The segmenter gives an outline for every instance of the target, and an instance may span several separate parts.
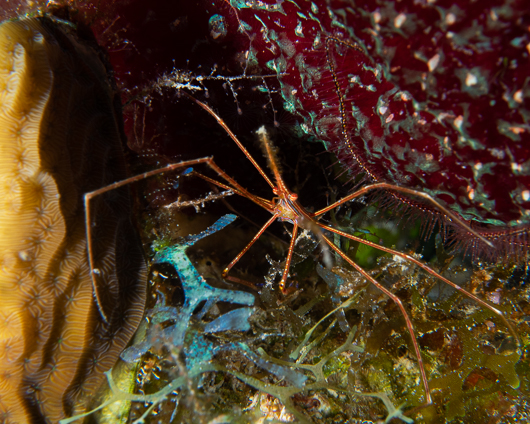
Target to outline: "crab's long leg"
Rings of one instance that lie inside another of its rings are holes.
[[[333,250],[355,269],[360,273],[369,281],[380,290],[392,299],[394,303],[398,306],[405,319],[407,328],[411,336],[412,341],[417,358],[421,376],[424,387],[426,404],[431,404],[432,400],[428,383],[420,350],[417,342],[413,325],[407,312],[400,299],[387,289],[371,276],[361,267],[351,259],[324,235],[322,237],[330,247]],[[322,225],[322,228],[329,229],[324,226]]]
[[[494,245],[488,240],[473,229],[465,222],[444,206],[428,194],[415,190],[387,183],[374,183],[361,188],[328,206],[312,214],[313,217],[317,217],[333,209],[338,206],[354,199],[370,191],[380,189],[390,190],[412,195],[423,199],[430,203],[448,217],[454,222],[465,230],[472,234],[493,249]]]
[[[96,280],[100,270],[94,267],[93,241],[92,238],[92,222],[90,202],[94,197],[143,179],[166,172],[185,167],[189,167],[204,163],[209,164],[213,163],[213,157],[202,158],[191,160],[169,165],[162,168],[143,173],[114,183],[93,191],[84,194],[85,224],[87,243],[87,251],[88,261],[93,287],[94,294],[98,307],[100,313],[105,322],[109,322],[103,308],[101,296],[98,289],[98,285]]]
[[[213,160],[213,157],[206,157],[197,159],[171,164],[164,167],[140,174],[114,183],[88,193],[84,194],[85,218],[85,222],[87,242],[87,250],[88,262],[93,286],[94,294],[100,313],[105,322],[109,321],[103,309],[101,295],[98,289],[97,278],[100,270],[94,267],[94,259],[92,233],[92,220],[90,204],[92,199],[102,194],[135,182],[163,173],[172,171],[177,169],[191,167],[201,164],[206,164],[222,178],[227,181],[230,185],[223,184],[201,174],[196,173],[202,178],[225,189],[232,190],[238,194],[249,199],[270,212],[274,212],[270,201],[254,195],[249,192],[221,169]],[[266,227],[257,234],[261,235],[265,231]],[[240,258],[244,252],[242,252],[236,259]],[[252,240],[253,244],[259,236]]]
[[[283,294],[286,292],[286,281],[288,276],[289,270],[293,255],[295,245],[298,231],[298,225],[294,222],[293,230],[291,235],[291,239],[284,269],[279,285],[280,288]]]
[[[256,234],[248,244],[232,261],[224,270],[222,274],[223,277],[227,277],[228,274],[231,269],[262,235],[271,224],[277,219],[279,215],[276,212],[262,227]]]
[[[273,211],[273,206],[272,202],[259,196],[254,195],[247,192],[247,193],[242,192],[234,187],[224,184],[213,179],[200,173],[194,171],[193,174],[202,179],[223,189],[227,190],[231,190],[235,193],[243,197],[248,198],[259,206],[260,206],[272,213]]]
[[[346,238],[353,240],[381,251],[395,255],[400,257],[415,264],[427,272],[455,289],[467,297],[473,300],[482,306],[488,309],[500,317],[505,324],[516,341],[517,345],[521,347],[521,343],[514,329],[511,324],[500,310],[490,305],[486,302],[478,297],[467,291],[455,283],[444,277],[427,265],[412,256],[404,253],[352,235],[325,225],[320,223],[316,223],[322,228]]]

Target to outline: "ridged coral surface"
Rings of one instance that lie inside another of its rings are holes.
[[[144,261],[130,218],[131,205],[126,190],[94,201],[94,253],[100,274],[97,284],[108,323],[104,321],[94,299],[86,252],[83,194],[124,177],[125,173],[122,150],[121,111],[98,49],[79,39],[73,28],[62,26],[47,19],[31,19],[2,23],[0,30],[0,423],[54,422],[79,410],[99,386],[103,372],[111,367],[137,327],[143,312],[145,294]]]

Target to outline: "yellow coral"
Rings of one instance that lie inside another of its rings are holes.
[[[110,321],[104,322],[96,306],[86,257],[83,194],[124,177],[122,150],[123,135],[113,97],[116,93],[107,77],[107,70],[96,51],[84,44],[75,33],[47,19],[40,18],[3,23],[0,28],[0,421],[4,423],[40,422],[45,419],[55,422],[80,410],[99,385],[105,371],[111,367],[132,335],[142,316],[145,296],[144,263],[136,237],[122,234],[135,233],[129,218],[130,204],[126,191],[117,194],[119,202],[94,201],[94,216],[105,216],[96,222],[102,230],[95,247],[102,276],[98,283],[106,296],[105,311]],[[120,256],[119,239],[123,240],[127,247],[126,259]],[[107,160],[113,161],[115,171],[106,170]]]

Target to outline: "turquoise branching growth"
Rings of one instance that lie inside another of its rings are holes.
[[[250,306],[254,304],[254,296],[248,293],[211,287],[197,271],[185,254],[186,249],[201,239],[221,230],[236,219],[236,215],[226,215],[200,234],[185,237],[181,243],[166,248],[158,253],[155,262],[169,262],[174,266],[180,277],[186,297],[185,305],[179,309],[165,305],[165,299],[158,303],[156,307],[147,313],[149,324],[144,338],[124,351],[121,356],[125,362],[136,362],[154,345],[158,344],[179,348],[183,345],[194,311],[201,302],[205,301],[203,308],[195,317],[199,321],[216,302],[222,301]],[[64,424],[75,421],[118,401],[152,402],[151,407],[138,422],[142,422],[145,415],[169,394],[179,387],[184,377],[178,378],[163,389],[153,395],[135,395],[121,392],[114,383],[110,370],[107,375],[112,394],[111,398],[92,411],[61,421]],[[197,332],[191,342],[183,350],[187,358],[188,378],[202,371],[218,349],[227,347],[214,347]],[[241,308],[228,313],[207,324],[204,329],[203,333],[214,333],[227,330],[246,331],[250,328],[248,321],[253,308]],[[159,325],[174,320],[174,324],[161,329]]]
[[[208,285],[206,281],[198,272],[186,255],[186,249],[194,244],[199,240],[221,230],[236,219],[236,215],[230,214],[221,218],[213,225],[199,234],[186,237],[178,244],[166,248],[159,252],[155,258],[155,263],[167,262],[174,266],[180,278],[185,294],[185,304],[179,309],[159,304],[153,311],[147,312],[151,320],[151,331],[148,330],[145,340],[125,350],[121,358],[128,362],[137,361],[156,341],[152,339],[155,337],[165,344],[173,346],[182,346],[189,323],[193,313],[201,302],[205,302],[204,306],[196,316],[198,320],[202,319],[211,307],[218,302],[227,302],[249,306],[254,304],[254,296],[248,293],[239,291],[218,289]],[[233,317],[241,318],[247,313],[249,317],[248,309],[240,312],[234,310],[225,317],[221,317],[217,320],[209,324],[212,331],[208,332],[222,331],[230,329],[234,330],[245,331],[249,329],[248,324],[246,320],[239,321]],[[161,330],[152,326],[170,320],[174,320],[176,323]],[[151,335],[153,331],[157,332]]]
[[[298,346],[293,346],[289,360],[281,360],[267,353],[260,345],[262,340],[279,337],[286,341],[286,334],[261,332],[255,328],[260,318],[253,315],[267,313],[252,307],[255,300],[254,296],[246,292],[216,288],[209,285],[186,256],[186,249],[201,239],[222,229],[235,220],[235,215],[226,215],[200,234],[186,237],[175,245],[161,249],[155,257],[155,263],[170,263],[178,274],[184,290],[185,300],[181,308],[168,305],[164,296],[160,298],[156,306],[147,312],[147,322],[144,336],[122,353],[122,360],[131,363],[139,362],[147,355],[164,357],[167,378],[166,382],[151,393],[142,392],[136,394],[128,393],[119,388],[110,370],[106,373],[111,395],[95,409],[87,413],[61,421],[65,424],[75,421],[102,409],[118,401],[148,405],[132,422],[137,423],[150,422],[151,414],[158,413],[156,408],[172,399],[174,410],[169,420],[173,422],[187,422],[182,412],[176,412],[180,403],[186,402],[183,393],[187,391],[193,396],[196,389],[205,390],[209,380],[222,381],[229,375],[251,387],[250,396],[272,396],[282,407],[282,416],[304,423],[313,422],[309,414],[300,411],[300,407],[292,400],[296,397],[317,396],[319,391],[327,390],[355,397],[375,397],[381,400],[388,412],[387,422],[396,417],[407,423],[413,422],[407,417],[403,416],[400,408],[395,408],[385,393],[361,393],[346,379],[332,377],[348,373],[347,368],[340,364],[344,357],[364,350],[354,344],[357,326],[350,328],[344,317],[344,310],[353,307],[359,296],[351,296],[341,304],[338,296],[336,307],[308,330],[301,330]],[[315,353],[330,335],[336,323],[336,319],[322,332],[318,332],[323,323],[334,315],[344,318],[344,325],[348,326],[345,340],[338,345],[331,340],[331,347],[315,361]],[[229,311],[208,322],[203,321],[210,309],[218,302],[243,305],[243,307]],[[257,413],[250,406],[246,411],[232,412],[231,420],[248,420]],[[226,356],[249,362],[250,368],[235,367],[233,361],[226,360]],[[235,333],[247,332],[247,336],[234,338]],[[217,412],[213,406],[207,413],[213,417]],[[318,302],[313,302],[305,309],[308,313]],[[326,270],[326,278],[331,280],[334,274]],[[266,417],[276,419],[275,415],[267,412]],[[249,336],[250,329],[259,336]],[[195,412],[195,421],[199,413]]]

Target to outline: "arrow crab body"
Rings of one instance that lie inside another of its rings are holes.
[[[223,278],[236,282],[243,282],[238,278],[230,275],[230,271],[274,222],[278,220],[292,224],[291,238],[279,286],[282,293],[286,295],[294,290],[296,286],[289,282],[290,270],[299,229],[310,231],[320,242],[326,267],[331,268],[332,263],[330,251],[345,262],[365,279],[391,299],[399,309],[405,321],[417,361],[423,388],[425,405],[432,404],[431,389],[417,338],[417,334],[408,312],[400,298],[388,289],[344,252],[334,242],[333,237],[337,236],[366,245],[414,264],[429,274],[500,318],[519,347],[520,345],[517,333],[502,311],[457,285],[414,256],[372,242],[321,222],[321,218],[335,208],[374,190],[386,190],[404,195],[418,198],[446,214],[453,222],[480,239],[486,244],[490,243],[429,195],[418,191],[385,183],[378,183],[365,186],[326,207],[315,212],[308,211],[299,201],[297,193],[290,190],[283,181],[274,148],[264,127],[256,131],[274,179],[270,179],[226,124],[210,107],[186,93],[182,93],[213,116],[271,188],[274,196],[271,200],[252,194],[224,171],[214,162],[213,157],[206,157],[174,164],[127,179],[86,195],[86,229],[90,228],[90,200],[103,192],[158,174],[205,164],[215,172],[222,182],[193,170],[192,174],[219,188],[232,192],[250,200],[267,211],[272,215],[251,240],[223,271]],[[87,234],[90,261],[92,261],[91,235]],[[97,273],[93,271],[94,279]]]

